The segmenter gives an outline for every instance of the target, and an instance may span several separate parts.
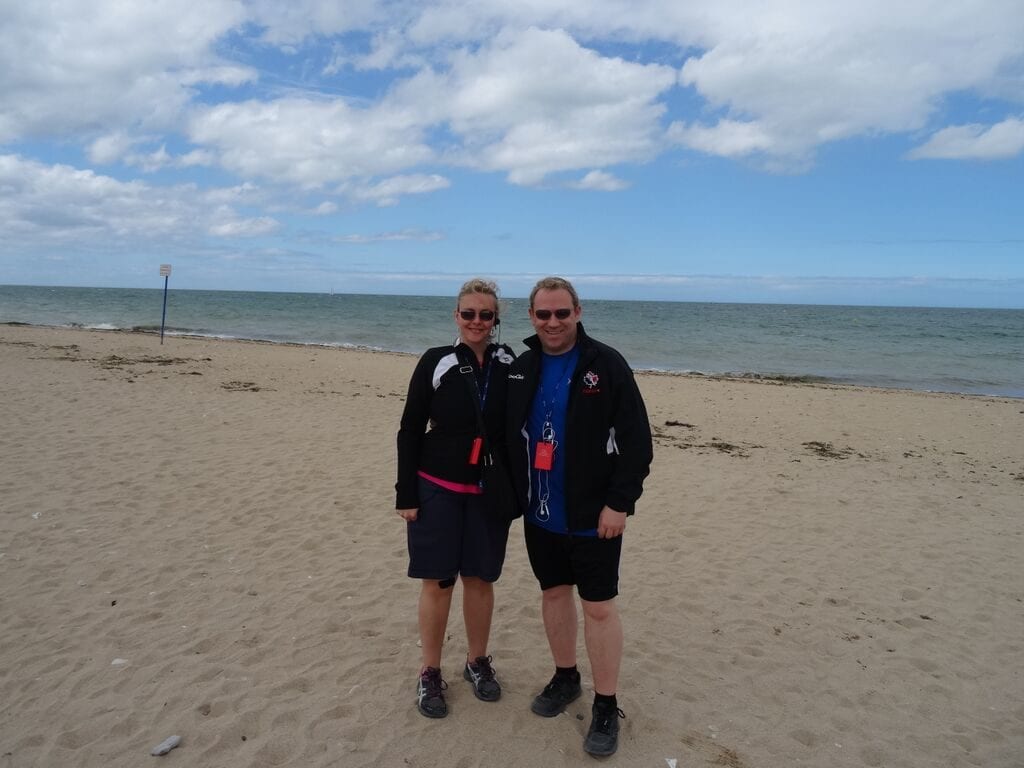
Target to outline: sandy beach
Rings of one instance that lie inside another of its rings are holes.
[[[429,721],[414,708],[417,583],[407,578],[404,525],[393,512],[395,434],[415,356],[332,349],[137,334],[0,325],[0,768],[167,765],[233,768],[275,766],[573,766],[593,764],[580,747],[589,719],[589,692],[559,717],[544,721],[529,713],[529,701],[550,675],[551,665],[539,613],[539,595],[522,547],[522,521],[514,524],[505,574],[499,584],[491,650],[505,696],[496,704],[479,703],[459,674],[465,649],[461,615],[453,610],[444,662],[451,716]],[[656,436],[654,468],[627,532],[619,590],[627,643],[618,700],[626,714],[618,754],[603,764],[654,768],[927,767],[1020,768],[1024,751],[1024,400],[643,373],[639,378]],[[174,733],[182,744],[164,757],[150,757],[150,749]]]

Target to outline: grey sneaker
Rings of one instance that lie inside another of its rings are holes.
[[[463,675],[464,679],[472,683],[475,696],[480,700],[490,702],[497,701],[501,695],[501,688],[495,677],[495,672],[491,664],[492,656],[482,657],[476,657],[474,662],[466,664]]]
[[[580,684],[580,676],[578,671],[572,675],[561,675],[556,673],[540,694],[536,696],[531,705],[531,711],[543,717],[553,717],[563,712],[568,704],[580,697],[582,690]]]
[[[624,713],[620,708],[595,703],[592,708],[592,720],[582,748],[588,753],[595,756],[608,756],[614,754],[617,748],[619,728],[619,719],[626,717]]]
[[[417,706],[420,713],[429,718],[442,718],[448,715],[447,705],[442,692],[449,686],[442,678],[440,668],[426,667],[418,678],[417,693]]]

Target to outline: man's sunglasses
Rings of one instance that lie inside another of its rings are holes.
[[[569,318],[573,310],[570,308],[560,308],[555,310],[541,309],[537,309],[533,310],[533,314],[539,321],[548,321],[551,317],[553,313],[558,320],[565,320]]]
[[[495,312],[490,310],[480,310],[479,313],[473,309],[464,309],[458,311],[459,316],[465,321],[469,322],[475,320],[478,314],[481,321],[488,322],[495,319]]]

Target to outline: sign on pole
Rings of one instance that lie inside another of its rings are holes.
[[[159,274],[165,278],[162,318],[161,322],[160,341],[161,345],[163,344],[164,330],[166,314],[168,283],[172,268],[170,264],[161,264],[160,267]]]

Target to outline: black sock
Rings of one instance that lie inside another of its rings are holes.
[[[576,664],[571,667],[556,667],[556,676],[567,676],[575,678],[579,676],[578,670]]]
[[[595,692],[595,698],[594,702],[595,706],[605,706],[611,708],[617,708],[617,699],[615,694],[607,695],[600,694]]]

